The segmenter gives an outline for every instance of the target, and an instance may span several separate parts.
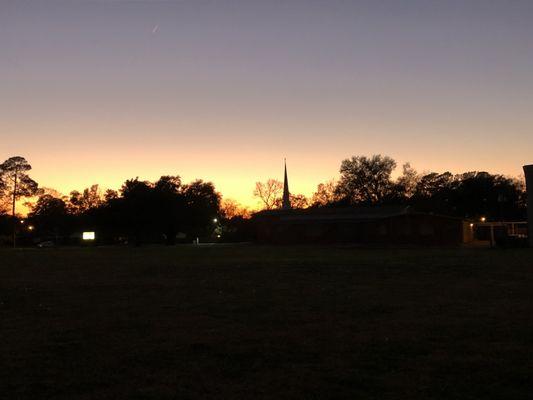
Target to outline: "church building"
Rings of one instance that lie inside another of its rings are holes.
[[[284,185],[282,207],[276,210],[265,210],[254,214],[252,221],[255,228],[256,240],[260,242],[285,244],[294,243],[341,243],[364,244],[401,244],[424,245],[458,245],[472,241],[474,237],[472,224],[459,218],[419,212],[408,206],[339,207],[315,207],[304,209],[293,209],[291,205],[286,162],[284,168]]]

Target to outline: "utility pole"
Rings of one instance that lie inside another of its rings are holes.
[[[528,228],[528,234],[529,246],[533,248],[533,164],[527,165],[523,167],[524,172],[526,180],[527,204]]]

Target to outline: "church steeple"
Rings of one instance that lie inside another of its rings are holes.
[[[284,159],[284,183],[283,194],[282,205],[282,209],[287,210],[293,208],[291,207],[290,194],[289,189],[287,172],[286,159]]]

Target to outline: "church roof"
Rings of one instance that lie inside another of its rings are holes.
[[[254,218],[273,218],[286,221],[303,221],[310,220],[314,221],[343,220],[357,220],[361,221],[368,220],[376,220],[407,215],[432,215],[438,217],[457,219],[458,218],[421,212],[416,211],[409,206],[401,205],[388,205],[384,206],[376,206],[360,207],[356,206],[352,207],[318,207],[314,208],[286,210],[282,209],[272,210],[264,210],[254,214]]]

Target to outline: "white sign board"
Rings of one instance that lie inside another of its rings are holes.
[[[95,240],[95,232],[83,232],[82,236],[83,240]]]

